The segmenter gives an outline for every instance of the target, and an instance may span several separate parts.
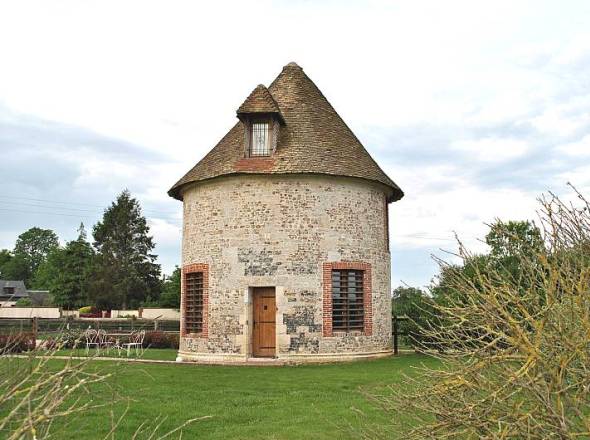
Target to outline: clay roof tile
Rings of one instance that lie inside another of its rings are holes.
[[[274,99],[268,90],[264,85],[260,84],[255,88],[238,109],[237,112],[238,116],[242,114],[263,113],[275,113],[280,114],[279,107]]]
[[[280,128],[277,147],[271,159],[263,166],[244,167],[244,160],[244,127],[242,121],[238,122],[221,140],[214,148],[169,190],[168,194],[182,201],[182,188],[188,184],[221,176],[249,173],[258,174],[319,174],[355,177],[381,183],[388,188],[388,200],[393,201],[403,198],[403,192],[382,170],[313,82],[296,63],[289,63],[267,89],[261,85],[255,88],[238,111],[238,115],[252,112],[279,113],[286,124]]]

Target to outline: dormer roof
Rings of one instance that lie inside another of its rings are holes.
[[[182,201],[182,189],[189,184],[223,176],[245,174],[317,174],[354,177],[379,183],[386,186],[388,201],[396,201],[403,197],[403,192],[384,172],[374,160],[317,87],[296,63],[289,63],[267,89],[261,85],[254,90],[238,110],[238,116],[258,110],[269,110],[282,116],[284,124],[279,131],[276,150],[270,158],[244,158],[245,147],[244,123],[241,119],[203,159],[199,162],[169,190],[168,195]]]
[[[251,93],[237,110],[237,114],[239,119],[243,121],[243,116],[247,115],[264,114],[276,114],[281,122],[283,119],[278,105],[265,85],[259,84]]]

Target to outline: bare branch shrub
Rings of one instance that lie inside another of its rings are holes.
[[[45,354],[49,356],[38,356],[35,350],[28,352],[26,357],[5,357],[0,360],[0,408],[4,409],[0,423],[0,432],[8,439],[41,439],[50,437],[55,419],[66,419],[105,404],[94,402],[88,387],[97,384],[107,385],[111,374],[93,371],[89,366],[92,358],[81,360],[69,359],[56,368],[51,362],[50,357],[61,347],[56,346]]]
[[[52,360],[53,356],[64,347],[63,342],[52,345],[47,351],[32,350],[24,355],[17,356],[11,355],[0,356],[0,437],[8,440],[60,438],[60,431],[69,429],[69,423],[77,417],[82,417],[89,411],[101,409],[106,411],[110,410],[111,418],[105,417],[105,424],[112,426],[105,438],[111,440],[117,439],[117,431],[132,402],[119,393],[114,380],[115,372],[120,373],[123,365],[98,368],[92,356],[82,359]],[[165,419],[160,418],[142,423],[137,427],[133,435],[132,439],[150,439],[181,438],[183,428],[192,423],[210,417],[201,417],[188,420],[170,432],[161,433],[161,426]],[[0,348],[0,353],[14,353],[20,338],[7,338],[10,344]],[[117,406],[127,401],[127,407],[120,416],[115,416]]]
[[[422,369],[402,390],[392,388],[380,397],[374,396],[396,420],[401,412],[409,423],[399,427],[409,439],[573,439],[590,438],[590,205],[582,195],[576,192],[577,204],[567,204],[552,194],[540,198],[540,217],[545,246],[533,252],[519,252],[516,258],[517,274],[497,264],[471,264],[477,260],[460,243],[460,256],[469,268],[470,276],[465,275],[466,271],[454,270],[449,280],[454,294],[434,304],[436,318],[422,331],[425,339],[422,350],[441,360],[439,368]]]

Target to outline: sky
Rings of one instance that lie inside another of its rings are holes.
[[[317,85],[388,175],[404,190],[406,197],[390,206],[392,285],[428,286],[438,271],[433,254],[450,260],[457,247],[454,233],[474,252],[486,252],[482,239],[492,221],[536,219],[537,197],[549,191],[569,198],[568,182],[590,195],[590,2],[586,1],[266,1],[254,2],[23,0],[0,2],[0,248],[13,248],[17,235],[34,226],[56,230],[62,243],[75,238],[80,221],[90,230],[117,194],[127,187],[140,202],[151,227],[163,272],[170,273],[180,261],[182,203],[168,197],[166,191],[217,143],[235,122],[235,110],[259,82],[268,85],[288,62],[296,61]]]

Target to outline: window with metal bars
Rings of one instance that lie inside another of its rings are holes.
[[[332,270],[332,329],[335,331],[360,331],[364,330],[364,303],[363,280],[364,271],[360,270]]]
[[[270,147],[271,143],[270,134],[270,125],[268,121],[254,121],[252,124],[251,129],[250,152],[250,156],[254,157],[259,156],[269,156],[271,148]]]
[[[201,333],[203,329],[203,304],[204,300],[203,289],[203,272],[190,272],[185,274],[185,312],[184,310],[185,330],[186,333]]]

